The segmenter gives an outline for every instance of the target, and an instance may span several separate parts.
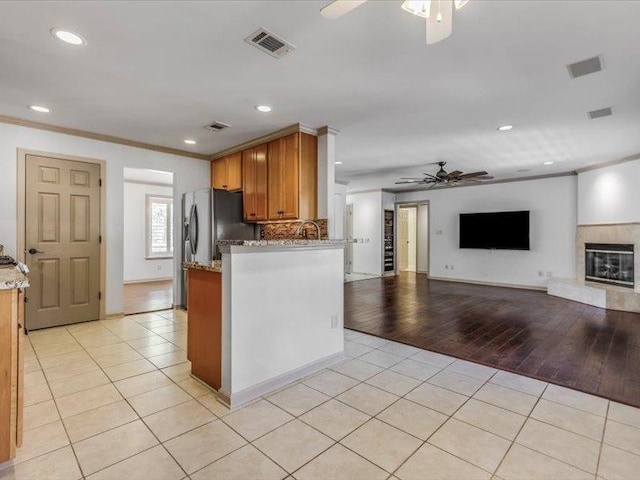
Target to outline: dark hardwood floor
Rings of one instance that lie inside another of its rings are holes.
[[[173,300],[173,280],[162,280],[160,281],[155,281],[139,283],[124,284],[123,307],[124,313],[127,315],[168,309],[172,308]]]
[[[640,314],[611,311],[549,296],[545,292],[429,280],[426,275],[403,273],[399,276],[345,283],[345,327],[422,348],[510,371],[601,396],[640,408]]]

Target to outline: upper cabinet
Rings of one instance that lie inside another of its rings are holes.
[[[231,191],[237,191],[242,190],[242,153],[238,152],[231,155],[226,156],[212,161],[211,170],[211,183],[213,188]]]
[[[264,221],[268,219],[267,208],[267,144],[262,144],[242,152],[243,194],[243,199],[244,217],[246,221],[254,222],[257,221]]]
[[[268,185],[267,192],[268,220],[281,220],[312,219],[316,217],[317,205],[317,137],[303,133],[295,133],[269,142],[267,151]]]

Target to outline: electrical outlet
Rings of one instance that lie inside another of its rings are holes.
[[[544,272],[542,271],[538,271],[538,275],[539,277],[543,277],[544,276]]]
[[[338,316],[334,314],[334,315],[331,316],[331,327],[332,329],[336,329],[338,326]]]
[[[448,270],[449,269],[449,265],[445,265],[445,270]]]
[[[157,271],[161,271],[162,270],[162,266],[161,265],[157,265],[156,267]]]
[[[443,230],[436,230],[435,233],[435,235],[441,235],[443,234]]]

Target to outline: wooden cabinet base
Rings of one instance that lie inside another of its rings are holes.
[[[192,364],[192,374],[199,379],[216,390],[221,388],[221,364],[222,302],[222,273],[194,269],[190,269],[188,275],[188,333],[187,356]]]
[[[0,464],[16,456],[16,447],[20,446],[22,439],[23,393],[23,327],[23,304],[23,294],[14,288],[13,290],[0,290]]]

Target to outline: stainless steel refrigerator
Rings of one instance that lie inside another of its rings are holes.
[[[259,231],[255,224],[248,224],[243,221],[243,215],[242,192],[228,192],[224,190],[208,189],[202,189],[184,194],[182,202],[183,222],[183,237],[182,257],[183,261],[210,264],[212,260],[220,259],[220,253],[217,244],[217,240],[249,240],[256,239]],[[183,272],[182,285],[182,305],[185,309],[188,305],[188,288],[186,272]]]

